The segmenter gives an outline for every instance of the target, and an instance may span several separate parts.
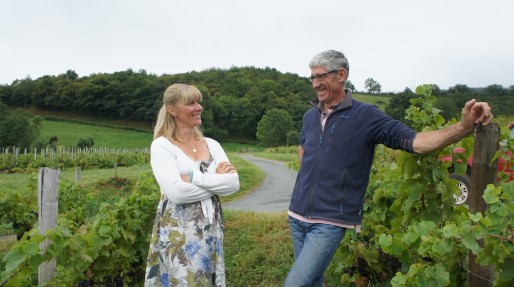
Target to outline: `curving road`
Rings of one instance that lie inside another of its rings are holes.
[[[243,198],[229,203],[223,204],[224,209],[249,211],[262,212],[275,212],[284,211],[288,209],[292,191],[297,173],[287,167],[285,163],[277,161],[259,158],[245,154],[240,156],[265,171],[266,177],[261,186],[251,193]]]

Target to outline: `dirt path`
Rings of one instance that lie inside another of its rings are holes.
[[[297,173],[294,171],[289,169],[285,163],[277,161],[264,159],[245,154],[240,156],[249,161],[266,172],[266,177],[262,185],[250,194],[240,199],[223,205],[223,209],[263,212],[275,212],[287,210],[289,205],[291,195]]]

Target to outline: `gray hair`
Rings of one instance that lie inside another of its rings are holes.
[[[337,70],[343,68],[349,73],[349,64],[347,59],[342,52],[337,51],[333,50],[328,50],[320,53],[314,56],[312,60],[310,61],[309,66],[311,69],[321,67],[325,68],[329,71]]]

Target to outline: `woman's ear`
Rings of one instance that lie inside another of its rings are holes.
[[[175,117],[176,116],[177,116],[176,112],[173,106],[169,105],[171,106],[167,106],[167,112],[171,115]]]

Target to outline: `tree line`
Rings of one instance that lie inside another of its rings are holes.
[[[514,84],[507,88],[496,84],[490,85],[484,88],[472,88],[465,85],[459,84],[442,91],[437,85],[430,85],[432,91],[432,95],[436,97],[435,107],[441,110],[441,115],[447,120],[459,116],[462,108],[467,101],[474,98],[478,101],[487,101],[493,107],[493,112],[496,117],[501,116],[510,116],[514,115]],[[385,112],[397,119],[409,124],[409,121],[405,119],[405,111],[411,105],[410,100],[418,97],[416,93],[407,88],[404,91],[393,95],[385,109]]]
[[[81,78],[73,69],[56,76],[47,75],[34,80],[29,77],[20,80],[16,80],[9,85],[0,85],[0,101],[9,107],[36,107],[43,110],[67,112],[101,118],[143,121],[153,124],[157,112],[162,104],[162,95],[165,88],[174,83],[184,83],[197,86],[203,94],[203,128],[206,135],[220,140],[259,141],[265,144],[296,144],[295,140],[300,129],[303,113],[311,107],[305,101],[315,98],[316,94],[307,78],[290,73],[282,73],[273,68],[233,67],[229,69],[214,68],[198,72],[196,71],[172,75],[168,74],[160,75],[149,74],[144,70],[134,71],[130,69],[121,72],[93,74]],[[436,106],[443,110],[443,116],[450,118],[457,115],[464,102],[472,97],[490,102],[495,110],[495,115],[514,115],[513,93],[514,85],[507,88],[497,85],[492,85],[485,88],[470,88],[464,85],[457,85],[447,90],[442,90],[432,84],[433,93],[438,99]],[[379,93],[379,88],[370,93],[392,97],[390,103],[386,110],[392,117],[403,120],[405,109],[410,105],[409,100],[417,95],[408,89],[398,94],[389,94]],[[270,128],[273,122],[278,122],[286,128]],[[269,111],[267,122],[258,124]],[[373,80],[373,85],[379,87],[379,83]],[[357,93],[351,84],[350,89]],[[282,133],[277,136],[273,132]]]

